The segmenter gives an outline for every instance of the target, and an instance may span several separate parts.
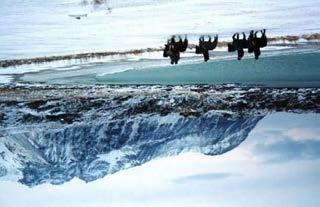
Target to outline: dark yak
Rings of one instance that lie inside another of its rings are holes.
[[[171,64],[177,64],[180,58],[180,52],[185,52],[188,46],[188,40],[186,35],[184,41],[179,35],[179,40],[177,43],[175,40],[175,36],[172,36],[170,40],[169,39],[166,45],[165,43],[165,47],[163,51],[163,56],[166,57],[170,57],[171,61]]]
[[[203,54],[204,58],[205,63],[206,62],[210,59],[209,56],[209,50],[214,50],[216,48],[218,41],[218,36],[216,35],[214,39],[214,41],[213,42],[210,35],[208,41],[206,41],[204,40],[204,36],[201,36],[199,39],[199,44],[200,45],[196,46],[196,54]]]

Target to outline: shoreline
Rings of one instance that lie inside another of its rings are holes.
[[[117,55],[136,55],[148,52],[160,52],[163,50],[163,46],[158,48],[154,48],[136,49],[124,51],[115,51],[95,52],[83,53],[64,55],[49,56],[29,58],[18,59],[0,60],[0,68],[5,68],[19,66],[24,65],[37,64],[53,62],[57,61],[72,60],[76,60],[96,58],[100,58]],[[298,35],[288,35],[284,36],[272,37],[268,38],[268,42],[271,43],[279,42],[283,42],[283,44],[290,44],[294,43],[295,44],[300,41],[305,41],[309,42],[314,41],[320,41],[320,33],[315,33],[313,34],[296,36]],[[217,47],[226,47],[229,42],[227,41],[219,41]],[[195,49],[195,44],[189,44],[188,49]]]
[[[91,104],[98,103],[102,100],[104,100],[115,107],[123,107],[128,104],[129,109],[134,106],[134,111],[140,114],[151,113],[157,113],[164,116],[168,113],[178,113],[183,116],[196,116],[211,111],[222,111],[239,115],[264,114],[281,111],[298,113],[303,112],[307,112],[320,113],[320,88],[283,88],[261,87],[258,85],[239,85],[235,84],[215,85],[178,85],[174,86],[152,85],[128,85],[94,86],[74,85],[18,84],[14,85],[10,85],[0,85],[0,104],[3,109],[12,107],[16,108],[25,107],[40,110],[42,105],[46,111],[46,104],[50,105],[54,102],[59,105],[59,103],[76,102],[82,103],[87,102]],[[89,106],[87,109],[92,110]]]

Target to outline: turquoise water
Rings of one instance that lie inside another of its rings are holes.
[[[29,82],[41,82],[55,84],[174,84],[218,84],[229,83],[252,84],[259,84],[268,86],[303,87],[320,87],[320,47],[316,44],[308,44],[283,50],[279,49],[273,50],[263,51],[260,59],[256,60],[249,54],[245,54],[245,59],[238,61],[235,53],[215,52],[210,61],[206,63],[202,61],[202,56],[184,57],[178,65],[170,65],[169,59],[142,59],[135,61],[116,61],[87,64],[72,65],[64,68],[54,68],[35,72],[25,73],[18,77],[18,81]]]
[[[163,63],[158,66],[143,67],[143,65],[150,64],[150,60],[143,60],[133,63],[125,63],[136,65],[136,66],[121,72],[114,72],[108,75],[111,65],[117,65],[121,69],[121,63],[109,63],[92,66],[92,68],[84,68],[75,70],[49,71],[42,71],[38,73],[25,74],[21,79],[29,82],[42,82],[63,84],[67,83],[72,84],[78,83],[83,84],[213,84],[230,83],[259,84],[277,86],[309,86],[320,87],[320,53],[317,49],[309,52],[288,53],[284,55],[279,54],[279,50],[277,54],[262,56],[258,61],[251,58],[244,59],[240,62],[235,59],[222,60],[224,59],[216,60],[214,59],[206,63],[197,61],[180,64],[173,66],[162,62],[168,60],[156,60]]]
[[[290,85],[294,85],[300,83],[305,83],[319,85],[320,83],[320,53],[311,53],[309,54],[294,54],[282,56],[265,57],[257,61],[253,59],[245,59],[241,61],[234,60],[216,61],[205,63],[183,65],[179,65],[171,67],[153,68],[138,70],[132,70],[114,74],[111,74],[96,78],[97,81],[103,83],[113,83],[122,84],[126,83],[135,84],[153,84],[157,83],[162,84],[206,84],[229,83],[269,84]]]

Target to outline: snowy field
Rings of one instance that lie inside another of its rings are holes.
[[[97,6],[81,4],[81,0],[57,0],[53,1],[33,0],[1,0],[0,5],[0,59],[5,59],[33,57],[62,54],[69,54],[99,51],[119,51],[151,47],[160,47],[171,34],[187,34],[192,41],[196,41],[200,34],[219,34],[221,39],[229,39],[234,32],[247,32],[252,29],[259,29],[266,28],[269,36],[309,34],[320,31],[320,18],[319,14],[320,4],[318,0],[294,0],[289,2],[285,0],[231,0],[161,0],[125,1],[109,0],[106,5]],[[78,20],[68,15],[82,15],[88,15]],[[111,13],[106,9],[111,7]]]
[[[266,28],[268,37],[286,35],[299,35],[316,33],[320,31],[319,1],[314,0],[302,1],[294,0],[289,2],[284,0],[276,1],[263,1],[239,0],[229,1],[217,0],[213,1],[207,0],[167,0],[121,1],[111,0],[104,4],[95,7],[90,1],[86,5],[80,0],[62,0],[50,1],[34,0],[30,1],[18,0],[1,0],[0,9],[2,16],[0,20],[0,60],[49,56],[90,52],[113,51],[124,51],[145,48],[160,48],[172,34],[188,35],[190,44],[198,42],[198,37],[203,34],[219,34],[219,41],[230,41],[233,32],[248,32],[252,29],[259,29]],[[162,68],[164,73],[171,67],[168,60],[163,58],[161,52],[148,52],[140,54],[117,55],[100,58],[59,61],[36,65],[24,65],[16,67],[2,68],[0,72],[0,83],[7,83],[17,81],[59,83],[124,83],[128,80],[126,71],[132,71]],[[301,53],[315,53],[318,58],[320,44],[300,45],[282,45],[282,42],[276,42],[262,50],[261,58],[283,55],[290,58],[290,54]],[[206,77],[219,77],[216,71],[210,70],[216,66],[214,61],[235,60],[236,53],[226,53],[226,47],[219,47],[211,54],[210,69],[209,73],[201,73]],[[203,63],[202,55],[195,55],[192,49],[182,54],[181,66]],[[216,83],[218,81],[206,80],[200,78],[195,81],[170,81],[157,79],[150,81],[131,80],[127,83]],[[238,68],[239,64],[235,64],[232,68],[250,77],[256,76]],[[107,75],[121,73],[121,78],[112,79]],[[274,65],[271,74],[276,74],[277,70],[282,65]],[[177,70],[177,74],[193,75],[184,70]],[[317,70],[309,75],[313,80],[318,76]],[[256,64],[252,61],[246,66],[251,70]],[[305,67],[297,70],[302,73],[308,68],[307,62]],[[71,15],[85,15],[78,20]],[[222,78],[218,83],[230,82]],[[196,72],[200,67],[194,67],[191,72]],[[229,68],[223,68],[228,77]],[[161,77],[148,72],[153,70],[146,71],[153,77]],[[282,81],[286,81],[286,77],[279,77]],[[286,72],[291,70],[289,63]],[[252,58],[247,54],[244,58]]]

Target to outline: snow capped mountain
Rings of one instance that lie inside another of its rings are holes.
[[[199,152],[209,155],[216,155],[229,151],[240,144],[263,116],[259,115],[251,115],[241,116],[225,111],[206,111],[200,112],[205,106],[197,103],[201,97],[198,92],[185,92],[177,90],[173,92],[164,88],[159,89],[152,87],[130,89],[121,87],[117,89],[95,87],[92,91],[88,88],[78,89],[73,88],[55,91],[48,88],[38,94],[48,98],[37,100],[36,94],[29,93],[17,95],[20,89],[16,90],[15,97],[21,100],[6,100],[2,98],[0,116],[0,179],[7,180],[18,180],[25,185],[32,186],[44,183],[61,184],[76,177],[89,182],[124,169],[140,165],[153,159],[166,156],[176,155],[182,152]],[[68,91],[73,94],[62,94]],[[66,98],[60,99],[60,95]]]
[[[186,117],[173,113],[163,116],[156,114],[142,114],[116,119],[111,119],[107,112],[101,117],[95,117],[99,111],[90,111],[92,120],[81,120],[71,124],[61,124],[54,122],[39,124],[38,122],[22,124],[16,127],[5,129],[2,133],[0,145],[1,156],[0,163],[1,175],[13,179],[12,176],[18,176],[21,183],[31,186],[47,182],[54,184],[61,184],[76,177],[86,181],[92,181],[120,170],[139,165],[156,158],[166,156],[176,155],[182,152],[199,152],[210,155],[215,155],[223,153],[232,149],[240,144],[261,118],[261,116],[255,117],[226,117],[220,114],[205,113],[197,117]]]
[[[0,179],[19,181],[25,185],[32,186],[44,183],[61,184],[76,177],[89,182],[124,169],[140,165],[156,158],[174,155],[184,152],[198,152],[208,155],[216,155],[224,153],[236,147],[244,140],[262,117],[271,111],[314,112],[319,111],[319,89],[312,88],[302,89],[241,88],[234,85],[200,86],[98,86],[46,85],[18,85],[5,85],[0,87]]]

